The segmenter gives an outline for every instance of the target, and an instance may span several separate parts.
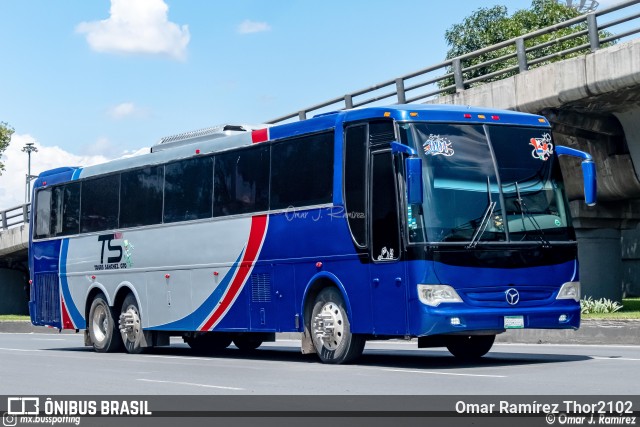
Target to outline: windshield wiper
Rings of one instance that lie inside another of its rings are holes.
[[[530,221],[536,231],[539,238],[544,248],[550,248],[551,246],[550,242],[545,238],[545,235],[542,229],[537,222],[535,218],[528,209],[524,201],[521,196],[519,188],[518,182],[515,182],[515,186],[517,195],[517,199],[513,204],[518,207],[522,216],[523,231],[526,236],[527,230],[524,218],[525,214]]]
[[[491,191],[489,177],[487,177],[487,184],[488,204],[484,212],[484,214],[480,223],[476,229],[474,234],[470,242],[467,246],[467,249],[476,247],[480,239],[488,226],[490,220],[494,210],[497,204],[497,202],[492,201]]]

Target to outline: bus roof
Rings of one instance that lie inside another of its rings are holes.
[[[549,127],[549,123],[541,116],[512,111],[479,107],[436,104],[400,104],[388,106],[358,108],[321,114],[307,120],[277,125],[262,125],[262,129],[269,127],[269,141],[330,129],[348,122],[354,122],[379,118],[406,121],[462,123],[484,123]],[[206,132],[196,132],[181,134],[172,137],[155,146],[150,153],[134,157],[118,159],[106,163],[79,169],[73,174],[74,178],[92,176],[130,168],[156,164],[192,156],[196,147],[201,154],[228,150],[252,144],[251,132],[260,126],[246,126],[242,129],[229,129],[220,127],[205,129]],[[158,149],[164,144],[167,149]],[[41,177],[51,172],[42,172]],[[215,132],[208,131],[213,128]]]
[[[399,121],[416,121],[462,123],[487,123],[511,125],[520,125],[549,127],[547,120],[542,116],[513,111],[478,107],[441,104],[396,104],[396,105],[376,107],[366,107],[330,112],[317,115],[310,119],[273,126],[270,130],[271,139],[277,139],[327,129],[342,123],[379,118],[389,118]]]

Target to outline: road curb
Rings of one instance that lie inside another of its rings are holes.
[[[581,344],[604,345],[640,345],[640,320],[596,320],[589,319],[581,321],[581,327],[577,330],[547,330],[533,329],[511,330],[497,336],[496,342],[503,343],[555,344]]]
[[[582,320],[580,329],[576,331],[572,330],[541,330],[533,329],[511,330],[497,336],[496,343],[543,344],[579,344],[602,345],[640,345],[640,320],[589,320]],[[29,321],[0,321],[0,333],[59,333],[57,329],[32,325]],[[280,339],[300,339],[300,333],[282,333],[276,335]],[[76,331],[64,330],[60,332],[72,334]]]

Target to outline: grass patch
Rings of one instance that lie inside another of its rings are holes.
[[[636,319],[640,319],[640,298],[626,298],[622,300],[623,307],[619,311],[612,313],[584,314],[582,315],[582,319],[592,319],[613,320]]]
[[[29,321],[30,319],[31,318],[27,315],[15,315],[9,314],[11,315],[0,315],[0,321]]]

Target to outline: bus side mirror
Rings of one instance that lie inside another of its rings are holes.
[[[415,157],[409,157],[405,159],[406,178],[407,188],[407,200],[408,204],[423,204],[423,191],[422,168],[422,159]]]
[[[584,187],[585,201],[588,206],[592,206],[596,205],[597,195],[596,166],[594,162],[590,160],[584,160],[581,165],[583,172]]]
[[[596,166],[592,158],[588,153],[578,150],[563,146],[557,146],[556,149],[557,156],[566,155],[583,159],[581,166],[583,173],[583,180],[585,203],[589,206],[593,206],[596,204],[597,196],[597,183]]]

